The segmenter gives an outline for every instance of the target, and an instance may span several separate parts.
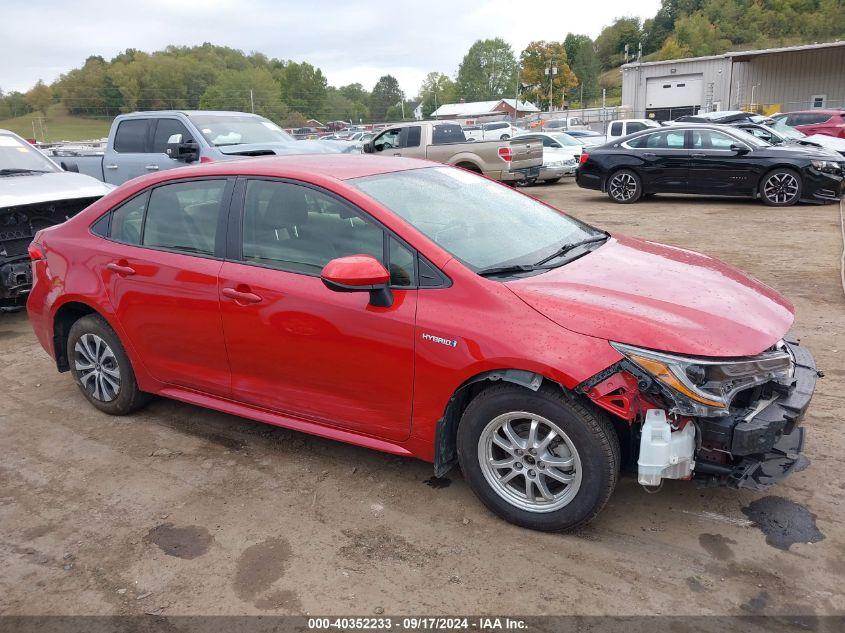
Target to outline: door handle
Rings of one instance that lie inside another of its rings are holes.
[[[126,265],[123,265],[113,262],[106,265],[107,269],[121,275],[134,275],[136,271],[132,268]]]
[[[159,166],[154,164],[152,165],[147,165],[146,164],[145,169],[151,171],[155,171],[159,170]]]
[[[263,300],[259,295],[249,292],[238,291],[234,288],[223,288],[221,292],[226,297],[232,299],[238,303],[249,304],[259,303]]]
[[[114,170],[118,169],[118,165],[114,164],[109,164],[111,165],[105,165],[105,168],[110,170]]]
[[[401,156],[401,153],[394,153],[393,156]]]
[[[657,156],[656,153],[646,152],[641,155],[644,157],[650,158],[654,158]]]
[[[693,158],[703,158],[707,156],[705,153],[693,153],[689,155]]]

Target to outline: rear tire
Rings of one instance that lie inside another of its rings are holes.
[[[545,387],[536,392],[512,384],[499,384],[488,388],[473,399],[463,414],[458,430],[457,444],[460,466],[472,490],[490,510],[507,521],[531,529],[556,532],[577,530],[592,520],[606,504],[616,484],[620,463],[620,449],[616,433],[602,414],[596,414],[581,403],[556,390]]]
[[[544,180],[543,182],[548,185],[557,183],[558,182],[562,179],[560,178],[556,178],[552,179]]]
[[[111,415],[125,415],[134,411],[146,404],[151,396],[140,391],[129,359],[117,335],[101,316],[94,314],[89,314],[77,320],[70,328],[67,345],[67,356],[73,377],[86,399],[94,406],[100,410]]]
[[[639,176],[631,170],[623,169],[612,173],[607,182],[606,189],[608,195],[612,201],[621,204],[630,204],[636,202],[642,197],[643,191],[641,180]]]
[[[796,171],[785,168],[780,168],[772,171],[764,176],[759,185],[759,194],[761,199],[766,206],[782,207],[794,205],[800,201],[802,189],[801,177]]]

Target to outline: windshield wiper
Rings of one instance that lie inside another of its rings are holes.
[[[478,275],[483,277],[526,272],[531,272],[539,268],[538,266],[529,264],[515,264],[513,265],[495,266],[481,269],[477,271]]]
[[[48,173],[44,170],[40,170],[21,168],[4,168],[0,170],[0,176],[7,175],[21,174],[30,173]]]
[[[576,242],[564,245],[550,255],[536,263],[533,267],[538,267],[550,261],[564,256],[571,251],[582,246],[594,243],[603,242],[609,239],[610,235],[606,232],[599,236],[595,236]]]

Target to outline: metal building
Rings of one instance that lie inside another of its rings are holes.
[[[828,43],[740,52],[729,52],[721,55],[665,61],[628,63],[623,65],[622,103],[638,116],[667,120],[702,111],[729,110],[752,110],[764,113],[783,112],[815,108],[845,108],[845,40]]]

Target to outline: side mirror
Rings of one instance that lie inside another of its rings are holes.
[[[328,289],[338,292],[370,292],[370,304],[377,307],[390,307],[393,303],[393,297],[389,287],[390,275],[384,266],[376,259],[369,255],[353,255],[334,259],[328,262],[321,272],[321,280]]]
[[[729,149],[738,155],[743,155],[748,154],[750,150],[746,147],[738,144],[732,144]]]
[[[369,141],[363,144],[363,152],[366,153],[374,153],[375,149],[373,143],[373,141]]]
[[[175,160],[187,163],[195,162],[198,158],[199,152],[199,148],[198,144],[191,140],[182,142],[182,134],[174,134],[169,137],[166,147],[166,152],[169,157]]]

